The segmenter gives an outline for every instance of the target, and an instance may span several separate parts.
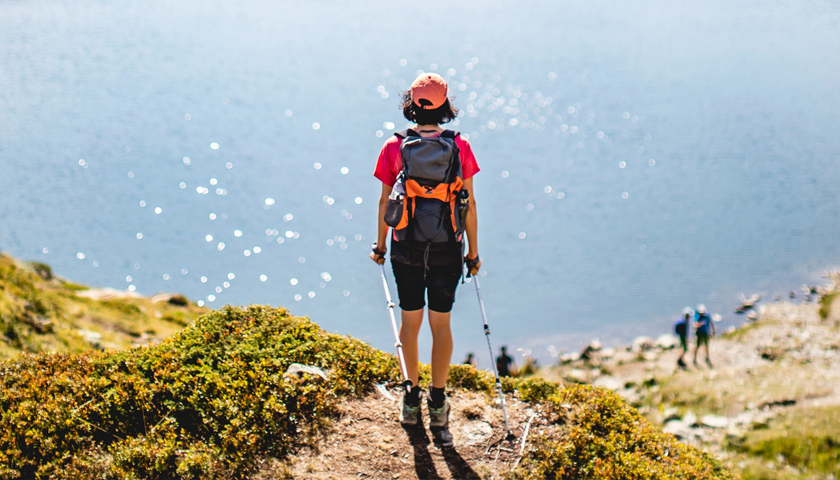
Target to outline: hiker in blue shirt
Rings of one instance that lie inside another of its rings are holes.
[[[682,369],[686,369],[686,364],[684,361],[684,357],[688,350],[688,342],[690,321],[694,315],[694,311],[689,307],[685,307],[682,312],[682,315],[676,320],[674,325],[675,331],[679,338],[682,351],[677,362],[678,367]]]
[[[706,309],[705,305],[701,304],[696,309],[695,320],[694,324],[696,337],[696,345],[693,363],[697,367],[697,354],[702,344],[705,346],[706,363],[711,368],[713,366],[710,360],[709,351],[709,342],[710,336],[715,336],[715,327],[713,322]]]

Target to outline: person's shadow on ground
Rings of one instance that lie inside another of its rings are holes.
[[[422,425],[413,426],[401,425],[406,433],[410,443],[414,451],[414,461],[416,474],[419,479],[442,480],[437,471],[430,453],[428,449],[430,442],[425,429]]]
[[[402,426],[414,450],[415,471],[419,479],[441,480],[443,478],[438,473],[428,448],[431,443],[424,427],[420,426]],[[452,478],[461,479],[477,479],[481,478],[460,455],[452,443],[452,437],[446,428],[431,428],[434,444],[441,452]]]

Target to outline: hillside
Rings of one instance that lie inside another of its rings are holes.
[[[565,363],[541,372],[548,379],[590,384],[614,390],[653,422],[685,443],[702,448],[741,470],[745,479],[766,480],[797,479],[840,479],[840,314],[840,273],[829,274],[829,283],[818,290],[819,301],[802,303],[774,302],[760,307],[758,321],[734,328],[711,341],[711,357],[715,368],[704,365],[702,353],[697,367],[692,365],[693,346],[687,359],[688,371],[678,369],[676,363],[679,353],[667,336],[658,341],[641,338],[626,348],[590,348],[586,355],[567,358]]]
[[[94,349],[117,349],[160,340],[175,333],[193,321],[197,315],[207,310],[198,307],[181,295],[163,295],[147,298],[129,292],[110,289],[94,289],[72,283],[54,275],[50,267],[42,263],[25,263],[0,253],[0,358],[12,358],[23,352],[82,352]]]
[[[662,432],[614,393],[595,387],[556,384],[539,379],[506,379],[504,386],[511,408],[515,433],[528,443],[502,444],[498,411],[491,394],[492,381],[487,374],[467,366],[453,366],[450,378],[451,393],[458,411],[451,426],[457,442],[453,447],[431,445],[425,430],[406,431],[395,421],[396,403],[375,386],[393,382],[398,374],[395,358],[352,338],[327,333],[306,318],[293,317],[285,310],[254,306],[246,308],[229,307],[204,314],[191,325],[162,342],[115,351],[74,354],[24,354],[15,360],[0,361],[0,478],[208,479],[229,478],[393,478],[397,477],[542,479],[547,478],[650,479],[729,479],[734,477],[717,459]],[[523,420],[535,413],[529,436],[524,438]],[[296,365],[309,366],[300,373],[293,373]],[[424,369],[421,383],[428,382],[428,369]]]

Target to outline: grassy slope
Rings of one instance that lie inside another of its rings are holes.
[[[333,420],[341,399],[365,395],[376,381],[393,380],[398,374],[395,358],[352,338],[326,333],[308,319],[293,317],[285,310],[254,306],[245,309],[227,308],[201,316],[195,323],[160,344],[120,351],[79,354],[25,354],[17,360],[0,363],[0,478],[120,478],[171,479],[250,478],[264,457],[285,458],[307,445],[316,445],[326,428],[343,428]],[[503,384],[507,391],[517,390],[521,399],[538,403],[552,424],[529,444],[529,450],[511,479],[729,479],[734,477],[716,459],[661,432],[613,392],[588,386],[563,387],[538,379],[526,380],[510,379]],[[491,392],[493,383],[486,373],[467,366],[453,366],[451,380],[453,388]],[[329,382],[310,375],[297,376],[284,374],[291,363],[315,364],[329,371]]]
[[[621,352],[610,358],[576,362],[547,369],[544,375],[549,378],[563,378],[575,369],[593,373],[587,381],[598,382],[607,379],[654,423],[684,419],[693,416],[699,420],[706,414],[725,416],[727,428],[696,426],[687,430],[699,434],[699,439],[688,436],[685,441],[716,453],[741,470],[747,480],[826,479],[840,477],[840,355],[840,302],[834,301],[838,296],[840,275],[833,274],[829,285],[821,289],[821,304],[807,303],[799,305],[781,302],[761,306],[761,319],[714,339],[711,347],[715,368],[710,370],[703,364],[684,372],[676,370],[677,350],[657,350],[635,355],[631,352]]]
[[[183,307],[164,301],[155,302],[148,298],[124,296],[98,300],[82,296],[91,289],[53,276],[50,267],[39,263],[26,264],[0,253],[0,358],[11,358],[23,352],[53,351],[58,352],[80,352],[96,348],[121,348],[169,336],[185,326],[204,310],[188,302]]]

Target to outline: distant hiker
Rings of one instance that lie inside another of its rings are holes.
[[[684,360],[684,356],[688,351],[688,342],[689,330],[694,311],[689,307],[685,307],[682,311],[682,315],[674,323],[675,331],[679,338],[682,351],[676,365],[685,370],[686,364]]]
[[[694,353],[694,358],[693,363],[697,367],[697,354],[702,344],[705,346],[705,352],[706,362],[709,367],[713,366],[710,360],[709,349],[709,342],[710,336],[715,336],[715,327],[713,322],[706,309],[705,305],[701,304],[697,306],[694,323],[696,339],[696,347]]]
[[[466,357],[462,363],[462,364],[467,365],[469,365],[475,367],[477,366],[477,363],[474,357],[474,353],[472,352],[468,352]]]
[[[402,93],[400,106],[406,119],[416,124],[409,129],[399,132],[386,141],[381,150],[374,174],[383,184],[379,203],[377,240],[369,257],[379,264],[385,263],[386,239],[391,226],[391,262],[397,286],[401,312],[400,339],[402,343],[409,379],[416,386],[418,382],[418,337],[428,296],[428,316],[432,334],[431,368],[432,386],[427,402],[431,427],[445,427],[448,423],[450,406],[445,391],[453,347],[450,325],[450,314],[465,260],[473,275],[481,268],[477,243],[477,220],[472,178],[479,170],[469,142],[456,132],[443,129],[439,126],[456,118],[458,111],[449,101],[447,84],[440,75],[425,72],[417,77],[408,91]],[[420,424],[420,389],[412,388],[400,398],[400,422],[407,425]],[[468,243],[468,254],[464,257],[464,232]]]
[[[506,346],[502,346],[500,349],[500,355],[496,359],[496,365],[498,373],[500,377],[507,376],[511,376],[511,368],[510,368],[513,363],[513,359],[507,355],[506,350]]]

